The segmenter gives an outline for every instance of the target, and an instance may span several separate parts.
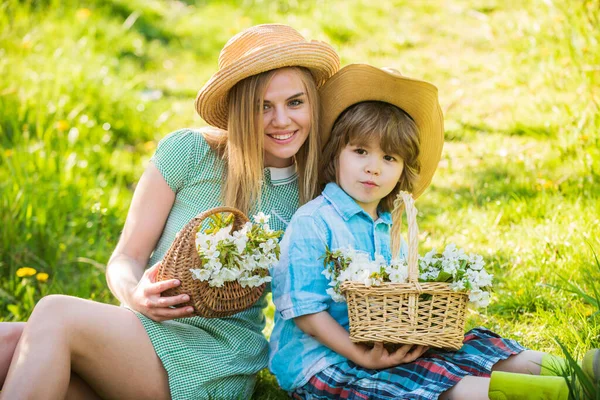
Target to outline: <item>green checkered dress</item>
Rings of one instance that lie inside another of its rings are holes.
[[[156,323],[137,312],[168,374],[172,399],[248,399],[252,394],[256,373],[267,366],[268,354],[268,344],[261,332],[265,324],[263,309],[266,305],[265,295],[250,309],[230,317],[218,319],[195,317]],[[225,164],[205,141],[200,131],[180,130],[169,135],[160,142],[152,160],[176,195],[175,201],[157,246],[149,261],[149,266],[161,260],[179,230],[196,215],[208,209],[220,206],[221,185],[225,175]],[[251,214],[261,211],[271,215],[270,226],[274,229],[284,230],[292,215],[298,207],[298,195],[297,178],[294,167],[285,169],[265,168],[263,189],[260,204]]]

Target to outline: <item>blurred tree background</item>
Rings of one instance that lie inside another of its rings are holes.
[[[131,0],[4,0],[0,4],[0,321],[26,321],[38,298],[49,293],[63,293],[115,304],[104,280],[104,266],[119,236],[135,185],[160,139],[176,128],[205,125],[192,107],[196,92],[216,70],[219,51],[230,36],[254,24],[276,22],[292,25],[308,38],[327,41],[339,52],[343,64],[362,62],[396,68],[407,76],[429,81],[438,86],[446,123],[446,143],[440,167],[430,189],[419,200],[422,252],[449,243],[483,254],[496,277],[494,301],[485,312],[470,312],[468,326],[484,325],[538,350],[559,353],[558,338],[574,355],[599,344],[598,306],[589,295],[600,276],[592,251],[600,251],[600,0],[551,1],[447,0],[410,1],[322,0],[187,1]],[[256,398],[284,397],[265,371],[257,386]]]

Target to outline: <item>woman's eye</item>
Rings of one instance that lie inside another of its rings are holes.
[[[265,111],[269,109],[270,109],[271,106],[268,104],[263,104],[263,111]]]
[[[302,105],[304,102],[302,100],[296,99],[289,102],[288,105],[292,107],[296,107]]]

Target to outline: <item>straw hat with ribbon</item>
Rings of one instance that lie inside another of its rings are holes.
[[[419,130],[420,140],[420,155],[421,171],[413,190],[413,197],[417,198],[429,185],[440,160],[444,139],[443,116],[438,100],[438,89],[430,83],[405,77],[395,70],[378,68],[364,64],[351,64],[343,68],[327,81],[319,91],[321,102],[320,132],[323,142],[326,143],[331,133],[334,123],[344,110],[357,103],[367,101],[380,101],[390,103],[404,110],[415,122]]]
[[[195,103],[198,114],[209,124],[222,129],[227,129],[228,121],[228,92],[238,82],[248,77],[267,71],[284,67],[298,66],[307,68],[312,73],[318,88],[339,69],[339,57],[332,47],[324,42],[316,41],[308,41],[294,29],[288,26],[279,24],[264,24],[249,28],[237,34],[226,43],[219,56],[218,65],[219,69],[199,91]]]

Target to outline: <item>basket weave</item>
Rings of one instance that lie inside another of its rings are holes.
[[[412,198],[408,193],[403,193],[402,197],[406,210],[408,222],[408,283],[383,283],[378,286],[367,286],[358,282],[344,282],[341,288],[347,299],[350,328],[350,339],[354,342],[382,342],[386,343],[423,345],[438,348],[457,350],[462,346],[464,332],[466,308],[468,301],[468,293],[453,291],[448,283],[434,282],[418,283],[418,230],[416,222],[417,211]],[[397,256],[400,245],[392,245],[393,253]],[[394,230],[399,231],[399,226]]]
[[[255,287],[242,287],[237,281],[227,282],[221,287],[211,287],[208,282],[193,279],[190,269],[202,268],[202,263],[196,248],[196,234],[200,228],[203,221],[211,215],[219,213],[230,213],[234,215],[233,232],[240,229],[249,220],[241,211],[230,207],[217,207],[200,214],[190,221],[177,235],[174,241],[164,257],[157,274],[157,281],[172,279],[177,279],[182,283],[177,287],[163,292],[163,296],[174,296],[187,293],[191,298],[188,302],[177,305],[177,307],[192,306],[196,315],[208,318],[217,318],[229,316],[247,309],[260,298],[265,288],[265,284]]]

